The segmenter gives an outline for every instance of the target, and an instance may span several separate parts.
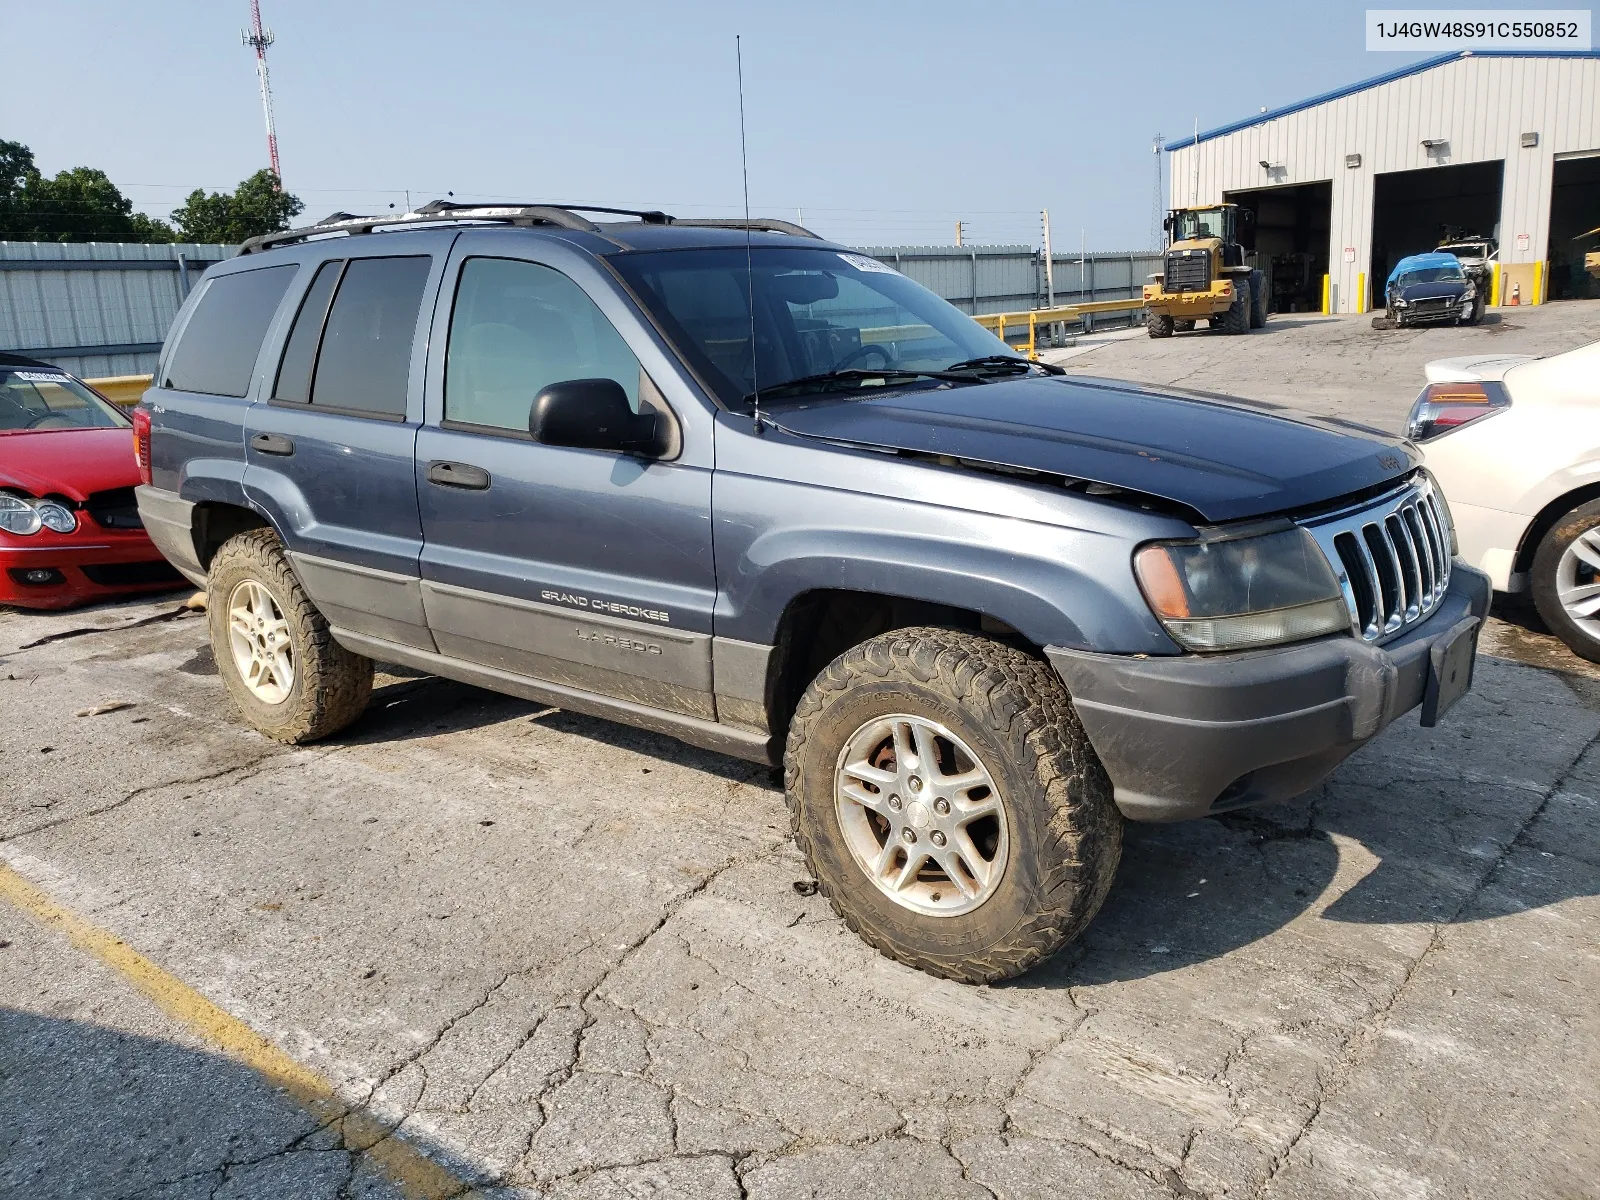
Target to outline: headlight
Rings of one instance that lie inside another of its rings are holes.
[[[34,507],[44,527],[56,532],[65,534],[73,532],[77,527],[76,515],[69,509],[56,501],[45,500],[36,503]]]
[[[1147,544],[1135,554],[1134,570],[1149,605],[1170,635],[1187,650],[1224,651],[1271,645],[1350,630],[1351,617],[1332,569],[1311,535],[1299,527],[1261,535],[1222,540]]]
[[[1397,307],[1404,307],[1408,306],[1408,301],[1403,298],[1397,298],[1394,302]]]
[[[1462,293],[1461,300],[1468,301],[1475,299],[1476,295],[1475,285],[1469,284]]]
[[[37,533],[43,524],[40,514],[36,508],[16,496],[6,493],[0,493],[0,528],[10,533],[22,535],[29,535]]]

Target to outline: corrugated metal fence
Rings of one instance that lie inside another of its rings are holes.
[[[1027,246],[927,247],[865,247],[860,251],[889,264],[969,314],[1024,311],[1047,306],[1047,289],[1043,254]],[[1096,252],[1084,255],[1053,253],[1054,304],[1072,304],[1141,297],[1144,277],[1161,269],[1160,251]]]
[[[0,242],[0,349],[24,353],[55,363],[85,378],[152,373],[159,347],[181,301],[207,265],[232,256],[237,248],[223,245]],[[1043,256],[1027,245],[953,247],[865,247],[860,251],[891,265],[966,312],[974,314],[1022,311],[1045,306],[1047,299]],[[1067,304],[1138,297],[1145,275],[1159,269],[1159,253],[1135,252],[1054,256],[1054,303]]]
[[[209,264],[236,254],[236,247],[218,245],[24,242],[0,241],[0,348],[48,360],[84,378],[152,373],[160,346],[183,298]]]

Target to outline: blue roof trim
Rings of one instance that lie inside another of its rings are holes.
[[[1546,51],[1481,50],[1477,51],[1454,51],[1439,55],[1297,102],[1192,136],[1166,144],[1163,148],[1171,152],[1264,123],[1412,75],[1421,73],[1460,59],[1473,57],[1538,58],[1600,58],[1600,50],[1552,50]]]

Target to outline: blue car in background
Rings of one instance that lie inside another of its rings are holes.
[[[1402,258],[1389,276],[1386,286],[1386,316],[1397,327],[1419,324],[1476,324],[1482,315],[1486,301],[1455,255],[1443,252],[1430,252]]]

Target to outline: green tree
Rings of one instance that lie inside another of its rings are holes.
[[[241,182],[233,193],[207,193],[202,188],[192,192],[181,207],[170,214],[182,240],[200,243],[237,244],[251,237],[287,229],[292,218],[304,210],[300,199],[284,191],[271,170],[263,169]]]
[[[62,171],[51,179],[38,171],[31,150],[20,143],[0,140],[0,238],[69,242],[90,241],[157,242],[173,241],[174,231],[164,223],[137,212],[103,172],[93,168],[80,167]]]

